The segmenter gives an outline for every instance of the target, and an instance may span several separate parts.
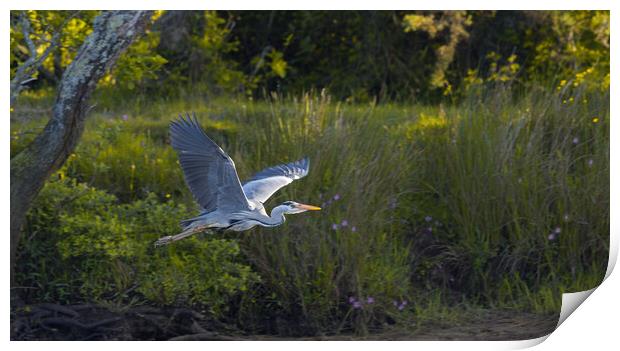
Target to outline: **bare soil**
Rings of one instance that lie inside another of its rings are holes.
[[[454,340],[522,340],[536,338],[550,333],[554,330],[558,320],[558,314],[548,314],[544,315],[521,312],[483,309],[469,312],[458,322],[452,323],[440,322],[427,322],[420,326],[402,327],[387,326],[382,331],[363,336],[347,334],[300,337],[284,337],[269,335],[250,335],[230,326],[211,320],[198,312],[183,308],[161,308],[146,306],[140,306],[128,308],[94,305],[70,305],[40,304],[13,309],[11,315],[11,340],[259,340]]]

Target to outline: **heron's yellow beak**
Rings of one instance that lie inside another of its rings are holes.
[[[316,206],[309,205],[303,204],[298,204],[298,206],[297,207],[302,209],[309,210],[321,210],[321,208]]]

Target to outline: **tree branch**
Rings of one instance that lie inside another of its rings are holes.
[[[31,37],[32,32],[30,22],[25,12],[21,12],[19,16],[19,22],[24,40],[28,49],[29,56],[23,64],[19,66],[14,77],[11,81],[10,88],[10,106],[13,107],[17,97],[22,90],[26,87],[26,84],[37,79],[33,75],[42,65],[45,60],[54,49],[58,46],[62,30],[68,21],[76,16],[78,12],[77,11],[65,19],[60,27],[55,30],[50,41],[44,41],[50,43],[41,55],[37,57],[37,47]]]

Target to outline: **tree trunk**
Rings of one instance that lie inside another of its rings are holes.
[[[11,226],[10,230],[11,282],[13,282],[13,274],[17,248],[19,243],[22,224],[29,207],[51,173],[61,167],[76,145],[83,131],[85,119],[88,109],[88,100],[98,81],[115,62],[124,49],[128,47],[134,39],[143,32],[151,17],[153,11],[105,11],[95,19],[93,31],[84,42],[75,58],[65,71],[59,85],[52,116],[44,129],[27,148],[11,159]]]

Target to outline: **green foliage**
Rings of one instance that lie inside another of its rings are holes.
[[[271,62],[270,67],[274,74],[280,78],[286,78],[287,63],[283,57],[283,53],[279,52],[273,49],[268,56]]]
[[[497,82],[512,82],[517,80],[523,85],[534,82],[546,84],[559,81],[578,87],[584,83],[584,76],[591,75],[593,79],[587,79],[588,89],[595,89],[603,91],[609,87],[609,11],[543,11],[524,13],[517,12],[471,11],[446,11],[427,14],[410,14],[404,16],[405,31],[421,31],[427,33],[435,48],[435,68],[430,81],[431,87],[442,88],[444,96],[454,94],[454,87],[463,84],[466,89],[473,83],[484,81]],[[485,41],[497,42],[497,46],[512,47],[512,52],[499,53],[486,45]],[[462,40],[474,49],[467,52],[457,46]],[[470,64],[477,54],[481,59],[477,66]],[[506,16],[511,18],[505,25],[502,18]],[[502,58],[506,58],[504,66],[498,63]]]
[[[230,240],[216,239],[200,241],[191,239],[174,248],[169,249],[174,253],[167,255],[161,255],[160,259],[148,263],[146,273],[141,280],[141,285],[138,290],[148,299],[163,304],[187,304],[192,305],[199,304],[205,306],[216,315],[230,311],[229,298],[238,294],[247,292],[251,283],[258,281],[258,275],[246,264],[236,262],[240,252],[239,248],[236,242]]]
[[[206,306],[212,313],[217,314],[227,311],[230,298],[247,290],[249,285],[259,279],[249,266],[239,261],[239,248],[236,242],[232,240],[208,238],[208,234],[200,238],[195,237],[186,240],[177,247],[170,247],[153,252],[153,257],[144,257],[140,265],[141,274],[138,289],[147,299],[162,304],[185,304]],[[179,220],[188,216],[186,208],[171,201],[161,204],[156,196],[150,196],[143,200],[137,201],[126,208],[125,216],[132,218],[137,222],[137,239],[149,247],[155,239],[173,233],[178,227]]]
[[[54,11],[44,11],[46,16],[51,17],[57,24],[65,23],[65,27],[61,31],[62,34],[59,47],[55,51],[52,57],[48,58],[44,63],[44,67],[54,74],[57,80],[61,77],[64,70],[71,62],[86,38],[92,31],[92,26],[95,18],[99,13],[99,11],[82,11],[76,12]]]
[[[438,32],[446,30],[449,32],[446,44],[439,45],[435,48],[436,64],[430,79],[431,88],[443,88],[445,92],[450,92],[450,84],[445,77],[447,69],[454,59],[457,46],[462,40],[467,39],[468,35],[467,27],[472,25],[471,15],[467,15],[466,11],[444,11],[437,19],[433,14],[427,15],[422,15],[416,14],[404,16],[404,20],[405,32],[418,30],[426,32],[431,38],[435,38]]]
[[[474,72],[483,79],[493,77],[506,80],[506,72],[522,86],[557,83],[558,76],[568,81],[592,68],[594,89],[604,89],[609,83],[609,11],[433,11],[408,12],[400,11],[347,11],[309,12],[301,11],[245,12],[232,12],[237,24],[232,34],[242,43],[239,50],[232,55],[244,67],[254,67],[253,58],[270,44],[282,53],[287,65],[287,77],[265,77],[258,82],[258,87],[265,87],[268,91],[280,89],[298,91],[327,87],[334,96],[366,102],[374,97],[384,100],[416,98],[425,101],[435,101],[442,95],[462,97],[459,90],[464,80]],[[501,68],[508,70],[499,74]]]
[[[166,11],[155,25],[154,30],[161,38],[155,52],[169,62],[164,66],[159,78],[166,84],[159,86],[152,86],[153,90],[168,95],[176,96],[182,94],[185,90],[192,91],[199,87],[210,92],[221,93],[233,93],[254,88],[255,81],[240,69],[238,62],[231,60],[229,56],[238,50],[239,42],[230,36],[235,23],[219,16],[214,11]]]
[[[65,177],[60,173],[55,176],[63,179],[48,182],[38,197],[28,216],[26,231],[30,235],[23,243],[20,269],[15,277],[19,284],[33,287],[31,298],[46,301],[74,301],[77,296],[90,300],[122,300],[137,292],[147,301],[163,305],[186,304],[203,306],[216,315],[226,311],[230,300],[258,279],[248,266],[239,261],[239,248],[233,240],[189,238],[178,248],[153,250],[152,243],[161,236],[173,234],[179,230],[178,222],[187,215],[186,206],[170,201],[161,202],[153,193],[133,203],[122,204],[112,195]]]
[[[159,37],[157,33],[147,30],[145,35],[134,42],[128,49],[126,53],[122,55],[116,63],[113,72],[104,77],[102,87],[111,86],[119,90],[117,94],[130,93],[140,86],[143,90],[158,78],[157,72],[169,61],[153,51],[159,43]]]
[[[204,20],[205,26],[203,35],[192,40],[192,42],[201,56],[201,60],[200,64],[207,68],[202,70],[200,79],[212,89],[222,89],[228,92],[234,92],[244,85],[244,74],[237,69],[237,64],[233,61],[226,58],[227,55],[237,50],[239,42],[228,40],[231,30],[230,26],[225,19],[218,17],[214,11],[205,11],[204,16]]]
[[[425,56],[425,50],[414,45],[415,37],[403,32],[401,18],[404,13],[393,11],[265,11],[261,12],[243,11],[230,11],[237,24],[231,34],[242,44],[233,56],[247,72],[252,72],[256,65],[256,59],[266,48],[272,48],[282,54],[282,58],[286,63],[286,75],[265,73],[257,83],[260,90],[302,93],[313,88],[327,88],[335,97],[367,102],[375,97],[384,98],[407,97],[420,93],[427,80],[426,74],[431,70],[425,64],[433,64]]]
[[[604,91],[609,88],[610,80],[610,11],[554,11],[547,14],[550,24],[547,34],[539,41],[526,43],[534,50],[534,57],[531,65],[527,67],[528,73],[533,77],[538,77],[551,80],[566,80],[575,87],[585,83],[589,89]],[[530,31],[528,35],[532,38],[535,34]],[[587,74],[590,79],[584,79]]]
[[[126,94],[177,96],[197,90],[215,94],[234,93],[255,96],[264,91],[288,91],[299,94],[313,88],[328,88],[335,97],[356,101],[418,99],[435,102],[443,95],[458,99],[466,95],[459,90],[477,79],[519,84],[522,88],[534,84],[559,84],[573,88],[586,84],[587,89],[603,91],[609,88],[610,46],[609,11],[247,11],[158,11],[153,20],[152,30],[135,42],[119,60],[116,69],[103,79],[103,88],[118,101]],[[38,75],[41,82],[38,86],[55,85],[91,29],[95,11],[28,11],[34,29],[32,37],[41,52],[55,31],[61,30],[61,46],[48,57]],[[15,20],[11,23],[11,72],[27,58],[27,49]]]
[[[55,33],[60,33],[59,45],[43,62],[42,69],[35,73],[35,77],[55,81],[59,80],[64,70],[72,60],[86,37],[92,30],[92,23],[99,11],[51,11],[31,10],[26,12],[31,28],[30,38],[34,42],[38,54],[40,54],[50,45],[50,41]],[[20,11],[11,11],[11,76],[19,65],[23,64],[27,59],[29,54],[22,30],[18,23],[17,18]],[[44,76],[40,77],[42,71]]]
[[[50,45],[49,43],[54,34],[60,33],[58,47],[44,60],[41,68],[34,76],[40,78],[43,73],[43,82],[54,84],[59,82],[65,69],[71,62],[86,38],[92,31],[93,21],[100,11],[27,11],[27,17],[30,22],[32,32],[30,36],[35,43],[37,52],[41,53]],[[151,83],[158,77],[157,73],[168,60],[154,52],[159,42],[159,34],[147,30],[145,35],[137,39],[119,59],[115,66],[114,70],[102,79],[102,86],[110,89],[117,97],[139,88],[144,91],[146,84]],[[11,40],[11,74],[28,58],[29,54],[20,28],[17,21],[12,18],[17,16],[17,11],[12,11]]]

